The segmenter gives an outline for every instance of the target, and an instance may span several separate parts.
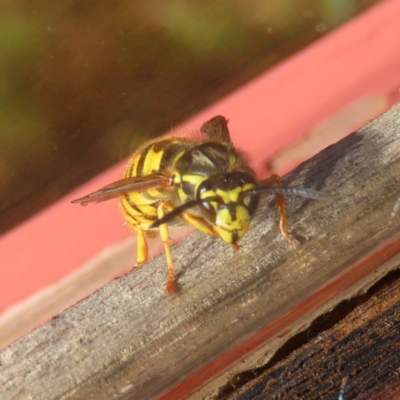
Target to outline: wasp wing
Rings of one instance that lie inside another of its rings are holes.
[[[208,121],[203,124],[200,129],[201,132],[207,135],[212,139],[216,139],[221,141],[224,143],[231,143],[230,135],[228,127],[228,121],[224,116],[219,115],[219,116],[214,117]]]
[[[81,198],[73,200],[72,203],[81,203],[82,205],[86,205],[91,202],[96,202],[96,203],[109,200],[123,195],[128,193],[145,191],[151,189],[171,186],[171,174],[157,173],[141,177],[133,177],[125,178],[110,184],[100,189]]]

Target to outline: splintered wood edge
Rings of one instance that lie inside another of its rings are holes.
[[[345,275],[355,264],[386,243],[399,231],[398,217],[390,217],[398,196],[400,153],[399,148],[400,126],[400,107],[396,106],[386,114],[301,165],[284,179],[284,184],[317,189],[326,194],[326,200],[320,201],[297,198],[288,198],[288,215],[291,231],[301,244],[296,247],[290,245],[280,236],[277,224],[278,217],[271,198],[265,196],[252,226],[236,252],[220,240],[197,232],[171,250],[178,270],[178,294],[172,298],[165,292],[166,264],[163,254],[142,267],[114,281],[0,352],[0,382],[5,398],[27,397],[53,399],[59,398],[90,399],[131,398],[150,398],[165,393],[165,398],[183,398],[210,378],[272,338],[291,329],[291,325],[345,290],[371,271],[375,264],[364,263],[350,279],[340,281],[340,287],[332,285],[336,278]],[[380,253],[380,264],[389,260],[399,249],[397,244]],[[317,301],[309,301],[316,292],[320,294]],[[324,292],[323,287],[332,288]]]

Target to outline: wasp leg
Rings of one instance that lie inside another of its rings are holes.
[[[160,237],[164,245],[167,260],[168,268],[168,275],[167,284],[166,288],[168,293],[172,294],[175,293],[174,284],[174,265],[170,248],[168,244],[169,237],[169,233],[168,228],[166,224],[163,224],[159,226]],[[173,211],[173,206],[166,201],[162,201],[158,207],[157,211],[159,220],[168,212]]]
[[[145,236],[143,229],[139,228],[137,231],[137,256],[136,263],[134,267],[136,267],[142,264],[147,261],[148,257],[148,248]]]
[[[277,207],[280,214],[280,229],[283,236],[290,242],[296,244],[297,242],[289,233],[287,229],[287,221],[286,212],[285,199],[283,194],[277,192],[276,197]],[[282,186],[281,179],[278,175],[274,174],[261,182],[261,186],[265,187],[272,186]]]
[[[206,222],[203,218],[197,217],[188,211],[184,211],[182,215],[185,220],[193,226],[199,230],[200,230],[205,233],[214,236],[218,236],[218,235],[210,224]]]

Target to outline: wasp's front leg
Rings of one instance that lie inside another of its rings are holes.
[[[289,233],[287,228],[286,205],[284,195],[281,193],[276,193],[276,199],[277,207],[280,214],[280,229],[282,234],[290,243],[297,244],[297,240],[292,237]],[[268,178],[262,181],[260,185],[264,187],[277,186],[282,186],[281,179],[278,175],[274,174]]]

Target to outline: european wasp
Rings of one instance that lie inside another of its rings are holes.
[[[174,265],[170,249],[168,228],[188,223],[207,234],[219,237],[238,250],[238,242],[245,234],[258,207],[260,195],[265,192],[275,193],[280,217],[280,229],[285,238],[291,240],[287,228],[284,194],[292,194],[310,198],[321,198],[319,193],[309,189],[290,187],[282,187],[279,176],[274,175],[265,180],[259,181],[241,153],[232,144],[228,128],[228,121],[222,116],[217,116],[201,125],[201,137],[194,139],[179,137],[168,137],[155,139],[145,144],[136,151],[129,162],[123,179],[108,185],[91,194],[73,201],[85,205],[90,202],[99,202],[119,197],[122,213],[127,223],[137,234],[137,254],[136,267],[148,259],[146,237],[158,230],[165,248],[168,266],[167,292],[174,293]]]

